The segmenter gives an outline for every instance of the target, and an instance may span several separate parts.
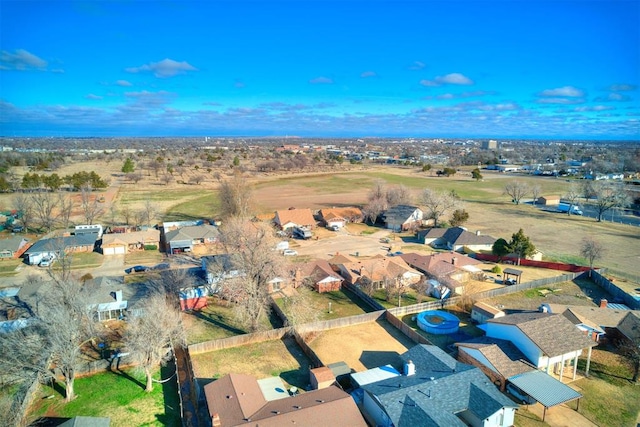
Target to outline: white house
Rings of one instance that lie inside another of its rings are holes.
[[[598,344],[578,330],[567,318],[561,315],[541,312],[527,312],[508,315],[488,320],[486,324],[486,336],[510,341],[521,351],[532,364],[548,373],[552,371],[562,379],[564,375],[564,369],[569,364],[573,364],[573,380],[576,376],[578,358],[584,349],[588,350],[588,356],[586,371],[588,372],[592,347]]]

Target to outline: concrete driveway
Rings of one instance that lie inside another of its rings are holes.
[[[96,268],[87,269],[83,271],[80,275],[87,273],[90,273],[93,277],[114,276],[120,276],[124,275],[125,255],[120,253],[119,255],[115,255],[103,256],[103,261],[102,265]]]
[[[389,244],[380,242],[380,238],[385,238],[391,234],[391,230],[381,230],[369,235],[359,235],[349,234],[345,229],[332,235],[318,240],[313,239],[305,240],[294,239],[291,244],[291,248],[297,250],[299,255],[304,255],[316,258],[329,259],[338,252],[342,254],[363,256],[386,255]]]

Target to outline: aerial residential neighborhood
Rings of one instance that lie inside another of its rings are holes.
[[[71,410],[98,382],[118,380],[118,385],[104,385],[106,394],[132,387],[131,411],[151,396],[160,397],[163,425],[239,426],[284,424],[365,426],[466,425],[600,425],[612,412],[593,409],[603,392],[616,394],[620,405],[630,408],[621,425],[631,424],[640,409],[636,399],[638,326],[640,322],[640,286],[634,279],[634,226],[550,210],[555,197],[534,197],[530,189],[539,184],[541,194],[561,193],[575,184],[530,174],[507,176],[498,171],[483,170],[483,182],[461,167],[455,179],[434,175],[416,165],[388,164],[333,166],[331,171],[302,172],[296,177],[235,171],[204,184],[158,184],[152,169],[140,180],[120,172],[121,165],[111,161],[111,180],[105,188],[78,190],[78,196],[50,191],[15,191],[0,199],[12,226],[0,235],[3,272],[0,293],[5,381],[16,391],[4,398],[17,415],[12,422],[50,422],[62,416],[82,423],[88,416],[112,426],[146,423],[144,410],[134,419],[120,416],[115,409]],[[67,306],[78,307],[77,352],[71,359],[62,359],[63,347],[35,353],[15,340],[50,340],[66,328],[55,322]],[[615,244],[628,249],[625,255],[602,249],[601,237],[587,233],[592,228],[619,233]],[[494,191],[516,180],[528,183],[529,190],[517,204],[508,193]],[[48,214],[56,221],[39,220],[38,202],[60,200]],[[140,348],[155,349],[159,357],[145,370]],[[328,183],[367,176],[366,184],[351,184],[333,190]],[[64,197],[78,206],[64,227]],[[581,254],[581,258],[558,256],[558,247]],[[94,164],[68,158],[69,167]],[[166,301],[154,319],[158,294]],[[44,353],[48,358],[35,368],[32,362]],[[63,387],[56,392],[47,377]]]

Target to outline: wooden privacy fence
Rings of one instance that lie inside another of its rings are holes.
[[[188,347],[190,354],[197,354],[202,353],[249,344],[280,339],[290,332],[290,328],[288,327],[241,335],[193,344]]]
[[[610,280],[605,277],[606,269],[603,269],[599,271],[592,270],[592,280],[597,284],[602,287],[616,299],[622,299],[626,305],[635,310],[640,310],[640,299],[635,298],[631,295],[616,285]]]

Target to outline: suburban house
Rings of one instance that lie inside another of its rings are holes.
[[[356,260],[349,262],[345,262],[338,264],[332,264],[338,272],[348,283],[357,284],[365,277],[373,282],[375,288],[382,288],[386,281],[392,281],[396,283],[396,286],[408,286],[419,282],[424,275],[412,268],[400,257],[389,257],[378,255],[374,257],[366,260]]]
[[[168,254],[173,254],[185,252],[205,253],[209,251],[209,247],[217,242],[219,237],[219,230],[214,226],[207,224],[180,227],[165,233],[164,238],[165,249]]]
[[[285,230],[292,228],[299,227],[312,229],[316,226],[316,222],[310,209],[306,208],[302,209],[297,209],[293,208],[286,210],[279,210],[275,212],[274,222],[280,229]]]
[[[419,241],[436,249],[446,249],[458,252],[462,252],[466,248],[472,252],[483,251],[491,251],[493,245],[497,239],[487,235],[482,235],[480,232],[472,233],[461,227],[445,228],[434,228],[418,231],[417,236]]]
[[[28,248],[29,240],[23,237],[14,235],[6,239],[0,240],[0,259],[15,259],[20,257]]]
[[[57,237],[42,239],[36,242],[28,249],[23,253],[28,264],[33,265],[39,264],[43,257],[50,256],[55,256],[62,252],[66,253],[79,252],[93,252],[96,243],[97,234],[83,234],[76,235]]]
[[[613,304],[604,299],[602,299],[599,306],[583,306],[552,304],[544,304],[549,312],[560,313],[574,324],[579,330],[592,339],[597,342],[614,341],[620,338],[618,325],[628,313],[636,313],[640,317],[640,311],[632,311],[627,307],[620,304]]]
[[[337,387],[332,386],[302,393],[288,391],[283,382],[277,377],[258,380],[251,376],[242,374],[229,374],[204,386],[204,391],[212,427],[254,426],[269,427],[280,427],[286,425],[313,426],[342,426],[363,427],[367,426],[352,397]]]
[[[423,217],[423,211],[416,206],[404,205],[396,205],[386,210],[381,216],[386,228],[395,231],[405,231],[416,228],[422,225]]]
[[[422,255],[414,253],[410,253],[399,255],[410,266],[428,277],[439,281],[449,288],[451,292],[461,295],[464,293],[464,283],[475,277],[483,276],[483,271],[476,266],[482,264],[482,262],[455,252],[450,252],[446,253],[438,253],[430,255]]]
[[[617,327],[618,330],[630,344],[640,349],[640,317],[637,313],[633,312],[628,312],[625,316],[620,322]]]
[[[209,286],[208,292],[215,294],[220,291],[220,285],[227,280],[233,280],[245,276],[240,258],[236,255],[232,254],[219,254],[201,257],[201,268]],[[292,285],[292,280],[291,278],[275,277],[268,281],[268,292],[272,293],[280,291]],[[185,299],[200,298],[202,291],[195,291],[194,296],[188,296],[192,294],[185,294]]]
[[[91,296],[90,307],[94,312],[96,319],[100,321],[115,320],[124,318],[127,314],[135,309],[135,304],[146,296],[146,288],[124,282],[123,278],[99,277],[84,282],[84,287],[88,289]]]
[[[294,275],[296,288],[306,282],[307,282],[319,293],[335,291],[340,290],[344,279],[332,269],[331,265],[325,260],[318,260],[306,263],[296,270]]]
[[[557,314],[541,312],[526,312],[507,315],[503,317],[488,320],[486,324],[486,336],[510,341],[523,353],[529,362],[539,369],[545,370],[547,374],[554,373],[562,380],[566,368],[573,369],[573,380],[576,376],[578,358],[584,349],[588,350],[586,371],[588,372],[591,355],[591,349],[598,344],[582,333],[564,316]]]
[[[342,228],[348,223],[362,223],[364,218],[362,211],[356,207],[345,207],[343,208],[335,208],[323,209],[318,212],[322,223],[327,227],[334,227]]]
[[[144,250],[145,246],[154,246],[159,247],[160,241],[160,230],[153,228],[149,228],[145,230],[123,233],[103,234],[101,247],[103,255],[111,255],[124,254],[137,251]]]
[[[458,362],[438,347],[429,345],[417,345],[400,356],[404,363],[404,374],[364,385],[362,407],[363,412],[372,425],[389,427],[438,426],[510,426],[514,424],[515,409],[519,406],[497,390],[488,380],[481,370],[476,367]]]

